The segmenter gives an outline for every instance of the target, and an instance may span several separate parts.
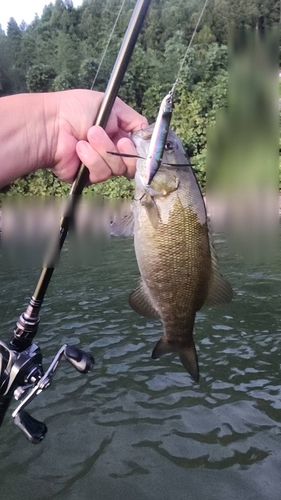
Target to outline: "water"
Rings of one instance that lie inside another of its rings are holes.
[[[269,266],[246,266],[241,259],[229,256],[222,240],[217,237],[217,247],[223,271],[233,285],[235,297],[231,305],[205,309],[197,315],[195,339],[198,350],[201,376],[199,384],[194,383],[184,370],[176,357],[166,356],[155,362],[150,357],[153,347],[161,334],[161,324],[138,316],[128,307],[127,296],[136,284],[138,273],[131,239],[116,239],[105,249],[103,261],[96,267],[72,267],[67,258],[63,259],[52,280],[42,312],[40,330],[36,338],[44,354],[44,363],[48,364],[60,346],[66,342],[91,350],[97,362],[91,374],[81,375],[65,362],[61,366],[50,389],[39,396],[27,409],[36,418],[45,422],[49,430],[46,438],[40,445],[30,445],[8,416],[2,426],[0,448],[1,472],[0,495],[4,500],[42,500],[46,499],[69,500],[131,500],[220,500],[241,498],[245,500],[281,500],[280,472],[281,462],[281,388],[280,379],[281,351],[280,258]],[[38,277],[38,270],[2,269],[0,273],[0,311],[2,338],[8,340],[16,319],[24,309]]]

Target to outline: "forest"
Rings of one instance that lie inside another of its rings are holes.
[[[84,0],[80,7],[74,8],[72,0],[57,0],[45,6],[41,19],[37,16],[29,26],[23,21],[19,26],[12,17],[6,27],[0,25],[0,97],[25,92],[46,92],[77,88],[91,88],[98,66],[121,4],[121,0]],[[229,35],[233,29],[254,31],[264,33],[274,28],[278,33],[280,18],[280,0],[210,0],[199,27],[182,72],[174,110],[172,126],[179,135],[193,163],[199,182],[204,190],[206,175],[207,128],[215,123],[218,109],[228,107],[228,93]],[[152,0],[147,18],[119,93],[120,97],[148,118],[151,123],[155,120],[161,100],[174,82],[183,56],[186,50],[204,2],[200,0]],[[8,195],[66,195],[70,187],[60,181],[48,170],[41,170],[17,181],[3,190]],[[135,3],[131,0],[126,1],[93,89],[104,91]],[[85,192],[94,192],[106,197],[131,197],[133,190],[133,183],[123,178],[113,178],[105,183],[88,187]],[[280,64],[278,53],[275,62],[277,71]]]

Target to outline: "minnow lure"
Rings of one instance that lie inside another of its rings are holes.
[[[161,164],[170,124],[172,115],[173,103],[173,88],[164,98],[161,103],[158,114],[157,119],[153,131],[149,148],[148,155],[146,161],[146,185],[150,185],[152,180],[159,168]]]
[[[161,103],[156,121],[154,126],[147,158],[146,159],[146,178],[144,187],[148,187],[155,175],[161,165],[164,151],[172,115],[173,103],[173,87],[169,93],[164,98]],[[108,153],[116,156],[138,158],[142,158],[141,156],[107,151]]]

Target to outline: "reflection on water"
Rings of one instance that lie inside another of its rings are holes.
[[[91,374],[82,376],[66,363],[62,365],[53,382],[52,387],[33,402],[29,409],[35,417],[46,422],[49,431],[44,442],[37,446],[28,445],[23,436],[8,417],[1,431],[0,449],[2,480],[0,486],[1,497],[10,500],[77,499],[122,500],[126,498],[140,500],[201,499],[222,500],[235,498],[280,500],[281,432],[281,387],[280,380],[281,350],[280,259],[272,265],[247,267],[241,259],[228,256],[223,239],[216,239],[223,272],[233,285],[235,296],[231,305],[203,309],[197,316],[195,338],[198,349],[201,377],[199,385],[193,382],[175,356],[166,356],[154,362],[150,356],[154,345],[161,335],[161,324],[137,316],[128,306],[127,297],[137,280],[138,274],[131,240],[115,239],[105,248],[103,260],[98,267],[73,268],[67,260],[66,249],[59,268],[54,275],[43,309],[38,339],[46,364],[65,341],[91,350],[97,362]],[[38,270],[1,270],[0,313],[2,324],[1,338],[8,339],[18,316],[24,309],[36,283]]]

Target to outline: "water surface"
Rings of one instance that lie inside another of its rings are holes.
[[[281,351],[280,257],[271,265],[246,266],[240,257],[229,256],[223,239],[217,238],[217,247],[223,272],[232,283],[235,295],[233,302],[229,305],[205,309],[197,315],[195,338],[199,359],[201,378],[199,384],[193,383],[176,356],[166,356],[155,362],[150,357],[154,345],[161,335],[161,324],[138,316],[128,307],[127,296],[137,283],[138,272],[131,239],[114,239],[104,250],[103,260],[96,266],[73,266],[67,258],[67,248],[54,276],[45,300],[39,333],[36,338],[43,352],[45,367],[63,343],[70,343],[91,351],[97,363],[90,375],[81,375],[65,362],[61,366],[50,389],[41,394],[27,409],[32,415],[47,424],[49,430],[46,439],[39,445],[29,445],[9,416],[2,427],[0,446],[1,473],[0,496],[6,500],[82,499],[115,500],[131,499],[138,500],[221,500],[230,499],[281,500],[281,388],[280,379]],[[25,308],[36,283],[39,269],[8,269],[2,265],[0,271],[0,301],[1,339],[8,340],[19,315]]]

